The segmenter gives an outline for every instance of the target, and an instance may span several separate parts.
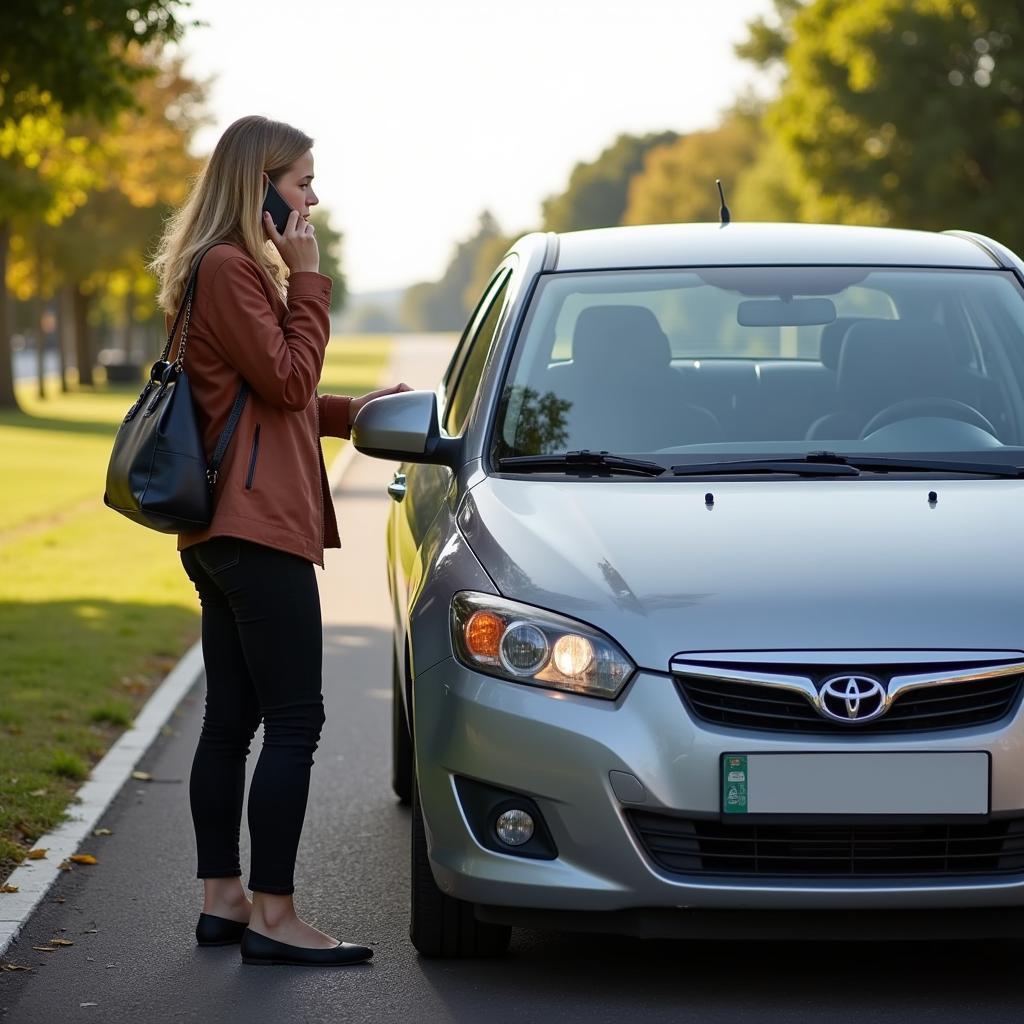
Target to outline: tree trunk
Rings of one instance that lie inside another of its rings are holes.
[[[124,313],[124,327],[123,346],[126,362],[130,363],[134,361],[135,337],[134,308],[135,298],[130,289],[125,296]]]
[[[66,394],[69,390],[67,375],[68,363],[68,354],[71,350],[72,344],[72,337],[73,311],[70,288],[66,285],[61,287],[57,295],[58,309],[58,344],[61,392]]]
[[[80,282],[76,282],[72,287],[73,322],[75,351],[78,373],[79,386],[90,386],[94,385],[92,358],[89,333],[88,314],[91,296],[83,290]]]
[[[7,261],[10,237],[10,223],[4,220],[0,222],[0,409],[19,409],[14,389],[13,358],[10,323],[11,315],[9,298],[6,286]]]
[[[36,355],[37,391],[39,399],[46,399],[45,380],[45,365],[46,335],[43,325],[43,314],[44,304],[37,287],[37,293],[30,306],[33,319],[33,329],[32,333]]]

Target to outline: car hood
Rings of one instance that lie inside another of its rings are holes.
[[[665,671],[672,655],[684,651],[924,648],[1017,650],[1024,638],[1024,483],[1012,480],[841,480],[719,481],[549,480],[487,477],[465,495],[459,510],[459,527],[502,595],[563,613],[597,626],[618,641],[639,666]]]

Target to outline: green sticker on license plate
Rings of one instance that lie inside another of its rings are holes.
[[[746,755],[724,755],[722,762],[722,807],[724,813],[747,813],[748,807],[748,768]]]

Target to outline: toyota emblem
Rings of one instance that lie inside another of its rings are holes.
[[[887,705],[887,694],[885,688],[877,679],[867,676],[843,674],[826,679],[819,690],[817,705],[821,714],[830,719],[847,724],[859,724],[875,719],[885,712]]]

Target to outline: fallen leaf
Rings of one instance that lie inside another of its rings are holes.
[[[54,946],[73,946],[74,942],[71,940],[63,938],[52,938],[49,943]]]
[[[93,836],[109,836],[113,834],[111,830],[107,828],[98,828],[93,831]]]
[[[62,896],[56,898],[52,901],[55,903],[62,904],[66,902],[66,898]]]
[[[41,797],[47,795],[47,788],[40,788],[29,792],[29,795],[35,797]]]
[[[0,971],[14,972],[17,971],[31,971],[30,967],[15,964],[9,962],[0,963]]]
[[[97,858],[90,854],[74,854],[69,859],[74,863],[88,865],[94,865],[98,863]]]
[[[45,952],[55,952],[57,947],[47,946],[32,946],[31,948],[36,951]]]
[[[90,928],[92,929],[85,930],[82,934],[96,934],[98,933],[98,929],[94,928]]]
[[[139,781],[152,781],[153,776],[149,773],[144,771],[133,771],[131,775],[132,778]]]
[[[5,883],[0,886],[0,893],[15,893],[19,892],[19,886]]]
[[[64,871],[71,871],[71,864],[69,860],[66,859],[59,864],[59,870]]]
[[[48,851],[48,848],[37,848],[29,851],[26,855],[27,859],[36,860],[45,858]]]

